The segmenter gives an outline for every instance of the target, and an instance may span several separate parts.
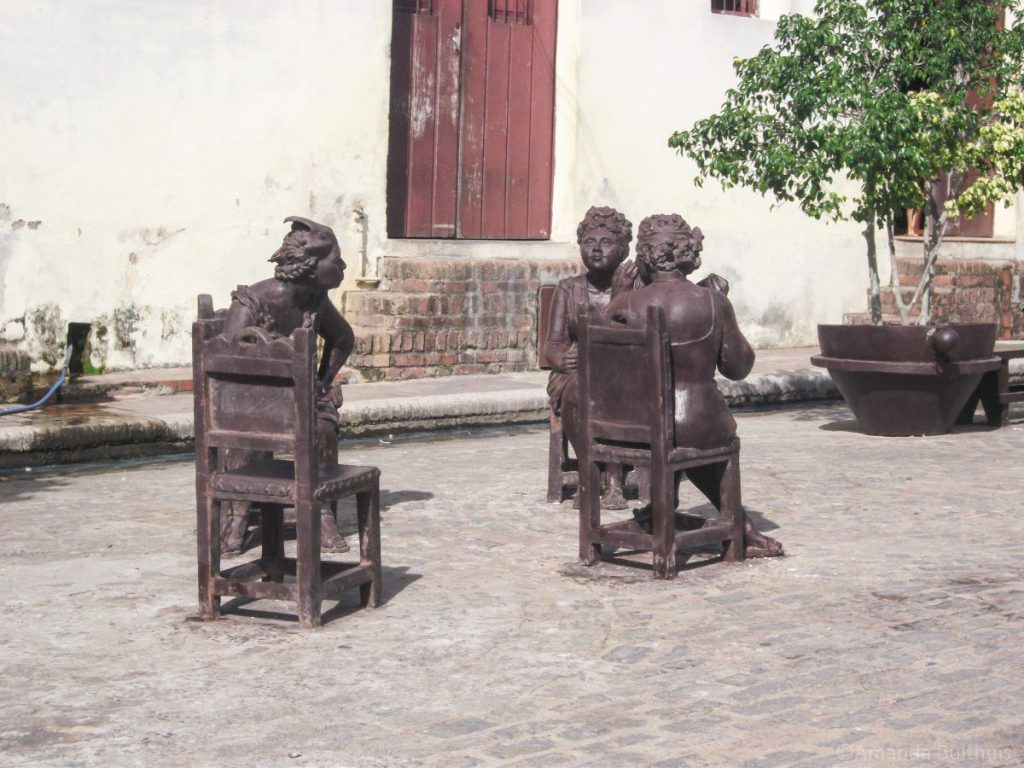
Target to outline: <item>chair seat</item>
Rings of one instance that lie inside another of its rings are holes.
[[[244,494],[275,498],[287,501],[294,501],[294,465],[292,461],[277,459],[262,459],[232,470],[218,472],[213,479],[214,494]],[[350,494],[363,487],[367,487],[381,475],[378,467],[351,465],[322,465],[319,469],[319,481],[312,495],[319,501],[328,501]]]
[[[666,457],[667,464],[681,468],[688,464],[693,465],[719,462],[730,454],[738,452],[740,448],[739,437],[734,437],[727,445],[705,449],[678,447],[672,448]],[[592,456],[597,461],[617,461],[631,464],[635,466],[650,466],[651,452],[649,447],[634,447],[596,442],[592,447]]]

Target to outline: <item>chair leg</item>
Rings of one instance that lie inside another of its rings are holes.
[[[283,573],[280,569],[280,564],[284,556],[283,515],[284,510],[283,505],[264,503],[260,505],[262,549],[262,559],[273,568],[274,572],[264,580],[279,582],[283,580]]]
[[[731,521],[732,538],[727,542],[723,555],[723,560],[727,562],[737,562],[745,560],[745,538],[746,514],[742,506],[739,457],[737,453],[730,456],[725,464],[720,483],[720,515],[727,520]]]
[[[548,486],[547,491],[547,502],[561,502],[563,494],[563,478],[564,444],[561,418],[552,412],[549,416]]]
[[[651,496],[653,532],[653,560],[654,574],[655,578],[674,579],[677,571],[676,564],[674,497],[674,482],[673,473],[666,472],[664,469],[651,467]]]
[[[213,579],[220,571],[220,504],[206,494],[197,506],[197,538],[199,614],[201,619],[214,619],[219,615],[221,598],[215,594]]]
[[[299,623],[302,628],[315,628],[320,626],[321,620],[322,585],[320,538],[321,513],[320,505],[306,500],[300,500],[295,504],[297,553],[296,564],[296,598]]]
[[[593,531],[600,526],[601,514],[601,472],[598,464],[589,460],[585,462],[581,459],[579,463],[579,563],[585,566],[591,566],[600,560],[601,550],[600,544],[593,541]]]
[[[379,481],[375,480],[370,490],[361,492],[356,494],[358,526],[360,537],[360,559],[362,564],[371,564],[371,581],[360,585],[361,605],[376,608],[380,603],[382,584],[382,571],[380,547]]]

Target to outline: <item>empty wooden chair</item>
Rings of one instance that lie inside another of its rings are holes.
[[[218,333],[220,319],[202,310],[193,330],[199,603],[201,618],[217,617],[222,596],[295,601],[300,625],[306,628],[320,626],[322,600],[359,585],[362,605],[376,606],[380,600],[381,578],[379,519],[379,469],[369,466],[351,466],[318,462],[314,444],[316,339],[315,325],[297,329],[288,337],[274,337],[259,328],[245,328],[232,339]],[[261,557],[222,571],[221,567],[220,534],[220,506],[231,501],[248,502],[260,508],[262,543]],[[360,546],[358,563],[321,562],[320,508],[352,494],[356,499]],[[217,456],[226,449],[273,452],[274,458],[259,457],[237,468],[227,470]],[[296,557],[284,557],[283,511],[287,505],[296,508]]]
[[[675,578],[677,549],[722,543],[726,562],[744,559],[745,514],[741,504],[738,437],[721,448],[701,449],[676,446],[674,431],[674,394],[670,343],[662,308],[649,307],[646,328],[629,328],[600,316],[585,314],[580,326],[579,383],[579,415],[581,438],[579,451],[580,503],[579,540],[581,564],[591,565],[599,560],[603,547],[621,547],[652,551],[655,577]],[[648,533],[633,520],[602,524],[600,466],[609,462],[650,469],[652,530]],[[721,521],[709,521],[696,530],[675,530],[675,487],[680,471],[711,464],[721,465],[717,504],[722,516]]]

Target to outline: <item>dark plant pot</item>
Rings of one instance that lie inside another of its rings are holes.
[[[866,433],[874,435],[899,436],[944,434],[948,432],[985,372],[999,368],[1000,362],[993,352],[997,329],[996,324],[956,324],[936,326],[868,326],[818,325],[821,354],[811,357],[812,364],[827,368],[832,379]]]

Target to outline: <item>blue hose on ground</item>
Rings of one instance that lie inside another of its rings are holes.
[[[68,345],[62,370],[58,380],[53,384],[48,392],[39,400],[32,404],[15,406],[3,409],[0,409],[0,416],[8,415],[28,411],[39,407],[43,405],[55,394],[65,381],[67,377],[68,367],[72,352],[72,346]]]

